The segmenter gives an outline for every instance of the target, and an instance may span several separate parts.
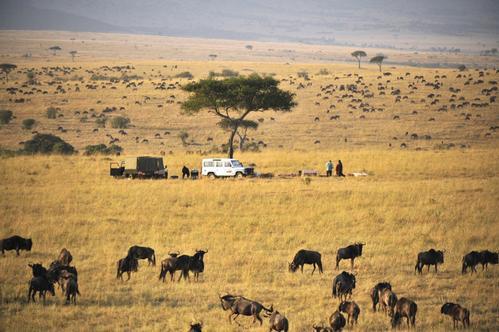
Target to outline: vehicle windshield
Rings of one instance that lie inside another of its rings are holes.
[[[240,161],[236,160],[232,160],[231,162],[233,167],[243,167],[242,163]]]

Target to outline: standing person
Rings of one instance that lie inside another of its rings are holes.
[[[190,174],[189,168],[188,168],[184,165],[182,169],[182,179],[186,178],[185,177],[189,178]]]
[[[328,177],[332,176],[333,166],[333,164],[331,160],[329,160],[326,164],[326,173],[327,177]]]
[[[168,179],[168,169],[166,164],[165,166],[165,170],[164,168],[165,174],[165,179]]]
[[[338,162],[336,166],[336,176],[341,177],[345,177],[345,175],[343,173],[343,166],[341,160],[338,160]]]

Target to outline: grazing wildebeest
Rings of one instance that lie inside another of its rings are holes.
[[[330,316],[330,325],[332,329],[333,332],[340,332],[345,327],[346,323],[346,321],[343,315],[337,310]]]
[[[134,258],[129,256],[125,256],[127,257],[120,259],[117,263],[117,280],[119,277],[119,279],[123,280],[122,274],[125,272],[127,273],[128,277],[127,281],[130,280],[131,272],[136,272],[138,267],[138,263],[137,259]]]
[[[444,314],[449,316],[452,317],[453,321],[453,327],[456,328],[456,324],[462,323],[464,328],[469,327],[470,323],[470,319],[469,318],[470,314],[469,310],[465,308],[460,306],[459,304],[451,303],[445,303],[441,308],[441,314]]]
[[[398,300],[396,305],[394,314],[391,319],[392,327],[395,328],[400,324],[402,317],[406,317],[407,321],[407,327],[411,326],[415,327],[415,323],[417,310],[417,306],[415,302],[404,297],[403,297]]]
[[[275,312],[274,310],[270,316],[270,323],[269,332],[273,331],[284,332],[288,332],[289,328],[289,323],[287,318],[276,310]]]
[[[4,251],[15,250],[17,255],[19,255],[19,250],[24,250],[31,251],[32,247],[32,240],[30,239],[26,239],[16,235],[2,240],[0,240],[0,248],[2,252],[2,255],[5,255]]]
[[[178,252],[174,253],[169,253],[169,257],[168,257],[161,262],[161,269],[159,277],[159,280],[161,280],[165,283],[165,278],[167,273],[170,273],[170,278],[173,283],[174,279],[174,275],[176,270],[175,268],[177,259],[177,257],[179,254]]]
[[[394,309],[398,300],[396,294],[390,289],[384,289],[379,291],[379,295],[378,296],[381,309],[391,317],[392,317],[394,313]]]
[[[147,259],[148,261],[148,265],[152,265],[154,266],[156,265],[155,254],[154,250],[148,247],[136,246],[137,245],[130,247],[128,251],[128,256],[133,258],[137,260],[140,259]]]
[[[365,243],[356,243],[343,248],[338,249],[336,259],[336,269],[339,269],[339,264],[342,259],[350,259],[351,261],[351,267],[353,270],[354,266],[354,261],[356,257],[358,257],[362,256],[362,250]]]
[[[339,311],[347,314],[347,323],[351,324],[352,325],[357,323],[358,317],[360,313],[360,309],[358,305],[353,301],[345,301],[341,302],[338,308]]]
[[[462,260],[462,274],[466,274],[468,267],[471,268],[471,273],[476,272],[476,265],[478,265],[481,261],[481,256],[479,252],[475,251],[471,251],[471,252],[465,255]]]
[[[437,272],[437,265],[439,264],[443,264],[444,262],[444,251],[431,249],[428,251],[424,252],[420,252],[417,257],[417,262],[415,266],[415,271],[418,271],[421,275],[424,265],[428,265],[428,272],[432,264],[435,268],[435,272]]]
[[[68,304],[71,302],[76,305],[76,296],[81,294],[80,293],[78,287],[77,279],[72,275],[71,274],[66,276],[63,279],[63,289],[65,289],[66,300],[66,304]]]
[[[204,325],[200,322],[196,323],[190,323],[190,328],[188,332],[202,332],[202,325]]]
[[[263,322],[260,316],[260,312],[263,310],[265,314],[270,315],[273,311],[273,307],[271,304],[270,308],[266,308],[261,304],[255,301],[245,298],[241,296],[234,296],[229,294],[219,298],[220,299],[223,310],[231,310],[228,321],[232,323],[232,316],[236,315],[233,320],[235,321],[239,315],[249,316],[253,316],[253,324],[258,320],[261,326]]]
[[[498,262],[499,256],[497,252],[492,252],[488,250],[485,250],[480,252],[480,262],[482,265],[482,270],[487,269],[488,269],[488,264],[498,264]]]
[[[316,251],[301,249],[295,255],[292,262],[288,264],[290,272],[294,272],[300,267],[303,274],[303,268],[305,264],[312,264],[313,266],[312,275],[316,269],[316,264],[319,269],[319,273],[323,273],[321,258],[321,254]]]
[[[62,264],[60,265],[69,266],[73,258],[70,252],[65,248],[63,248],[60,253],[57,260]]]
[[[333,298],[338,297],[341,302],[343,298],[345,301],[348,295],[352,296],[352,291],[355,287],[356,281],[355,275],[347,272],[343,271],[334,278],[332,288],[332,294]]]
[[[379,302],[379,292],[385,290],[383,289],[387,289],[391,290],[392,288],[390,283],[386,282],[381,282],[377,284],[371,289],[370,295],[372,302],[372,308],[374,312],[376,312],[376,308]]]
[[[29,303],[31,299],[34,303],[35,302],[35,298],[34,298],[36,293],[39,292],[39,297],[44,299],[43,300],[44,304],[45,302],[45,296],[47,291],[54,296],[55,296],[55,294],[54,287],[52,282],[48,280],[47,276],[37,276],[39,277],[34,277],[30,280],[29,284],[28,299],[28,303]]]

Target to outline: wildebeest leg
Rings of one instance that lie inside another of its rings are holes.
[[[457,319],[453,318],[453,329],[456,329],[456,320]]]
[[[428,264],[427,268],[427,272],[429,272],[430,268],[430,264]]]
[[[32,288],[30,285],[28,293],[28,303],[29,303],[31,299]]]
[[[19,246],[16,246],[16,250],[15,248],[17,256],[19,256]]]
[[[315,270],[316,270],[316,265],[317,264],[313,263],[313,269],[311,274],[313,275]]]
[[[43,297],[43,304],[47,303],[46,302],[46,291],[40,291],[40,297]]]
[[[352,258],[351,261],[351,268],[353,271],[354,267],[354,258]]]
[[[303,269],[304,265],[303,263],[301,266],[301,273],[303,273]]]
[[[437,268],[437,264],[435,264],[435,273],[439,272],[438,271]]]
[[[337,256],[336,258],[336,269],[339,269],[339,264],[340,260]]]
[[[263,321],[259,315],[259,313],[256,313],[254,316],[253,324],[254,322],[255,324],[255,319],[257,319],[260,323],[260,327],[263,323]]]
[[[127,271],[127,277],[128,275],[127,281],[129,281],[131,276],[131,272],[129,271]]]

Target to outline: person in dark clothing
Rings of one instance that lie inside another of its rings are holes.
[[[336,176],[341,177],[345,177],[345,175],[343,173],[343,166],[341,160],[338,160],[338,162],[336,166]]]
[[[188,168],[184,165],[182,169],[182,179],[187,178],[191,177],[190,176],[190,172],[189,168]]]

